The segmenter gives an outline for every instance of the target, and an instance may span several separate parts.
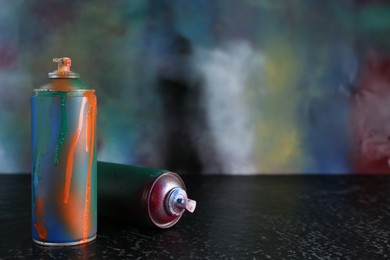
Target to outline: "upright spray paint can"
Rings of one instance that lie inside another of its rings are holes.
[[[67,57],[52,59],[58,63],[58,70],[49,73],[50,83],[34,90],[34,94],[31,99],[32,151],[32,233],[33,241],[42,245],[74,245],[88,242],[96,238],[97,222],[97,189],[95,131],[95,126],[97,110],[97,101],[93,89],[88,88],[80,79],[79,74],[70,70],[71,60]]]
[[[153,225],[162,228],[168,228],[176,224],[186,210],[193,212],[196,206],[196,202],[188,198],[183,180],[175,173],[164,170],[147,168],[118,164],[102,162],[97,162],[98,176],[98,193],[99,215],[131,222],[141,223]]]

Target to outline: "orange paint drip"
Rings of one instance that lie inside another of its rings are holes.
[[[88,119],[89,119],[88,123],[87,123],[89,131],[87,131],[86,143],[90,145],[90,157],[88,169],[87,183],[85,199],[84,219],[83,242],[86,242],[88,238],[89,220],[90,197],[91,193],[91,173],[94,154],[94,150],[95,128],[95,124],[97,108],[96,109],[97,102],[96,97],[92,92],[88,92],[83,95],[88,98],[89,106],[88,114],[90,115]]]
[[[59,210],[59,217],[61,218],[61,222],[65,224],[68,234],[72,237],[72,240],[81,240],[83,236],[83,228],[82,224],[83,222],[84,202],[81,198],[84,196],[85,190],[79,190],[75,189],[72,193],[67,204],[60,205]],[[63,200],[63,190],[58,190],[56,194],[57,198],[61,201]]]
[[[70,148],[68,155],[68,158],[66,168],[65,184],[64,193],[64,198],[63,202],[66,204],[68,203],[70,194],[70,189],[72,176],[73,166],[73,162],[74,152],[81,133],[83,122],[84,109],[86,102],[85,98],[83,98],[82,102],[79,116],[79,120],[75,135],[74,135]]]
[[[36,223],[34,223],[34,227],[36,230],[39,237],[41,241],[43,241],[47,240],[48,233],[46,227],[44,226],[43,215],[43,199],[41,198],[37,198],[36,200],[34,214],[35,215],[37,219]]]
[[[65,92],[74,90],[75,88],[69,80],[67,79],[65,79],[59,78],[55,80],[51,80],[49,88],[52,90],[57,91],[65,91]]]
[[[87,122],[86,127],[86,152],[88,153],[90,149],[91,141],[90,137],[91,135],[91,127],[92,129],[90,117],[91,117],[91,108],[89,108],[87,113],[87,117],[86,122]]]

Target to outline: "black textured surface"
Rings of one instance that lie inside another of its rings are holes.
[[[384,176],[267,176],[245,177],[193,176],[184,177],[191,197],[199,202],[194,214],[186,214],[175,227],[166,230],[115,223],[99,218],[98,235],[97,240],[86,245],[69,247],[44,247],[36,245],[31,241],[30,210],[30,175],[0,175],[0,259],[30,258],[45,259],[51,258],[68,259],[82,258],[109,259],[141,258],[154,259],[219,259],[375,259],[390,258],[390,177]]]

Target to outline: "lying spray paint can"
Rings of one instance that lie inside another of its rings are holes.
[[[71,62],[70,58],[55,58],[53,62],[58,62],[58,70],[49,73],[50,82],[39,89],[35,89],[31,101],[32,149],[32,233],[33,241],[42,245],[74,245],[88,242],[96,238],[97,220],[97,182],[96,169],[95,126],[97,110],[97,103],[94,90],[87,87],[80,79],[77,73],[70,71]]]
[[[183,180],[175,173],[164,170],[147,168],[118,164],[102,162],[97,162],[98,180],[98,192],[99,214],[106,217],[119,219],[132,222],[150,224],[162,228],[170,228],[178,222],[185,210],[192,212],[195,210],[196,204],[194,200],[188,199],[185,186]]]

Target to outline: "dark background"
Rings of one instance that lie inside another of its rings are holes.
[[[70,56],[73,60],[73,70],[80,73],[83,80],[96,91],[99,103],[98,128],[98,159],[108,161],[164,168],[181,173],[216,173],[239,174],[276,173],[327,173],[388,172],[390,124],[390,112],[387,108],[390,101],[390,5],[388,1],[339,0],[319,1],[306,0],[294,1],[267,1],[245,0],[238,1],[208,0],[186,1],[177,0],[89,1],[43,1],[3,0],[0,4],[0,173],[30,172],[30,98],[32,90],[48,82],[47,73],[55,69],[51,61],[53,57]]]

